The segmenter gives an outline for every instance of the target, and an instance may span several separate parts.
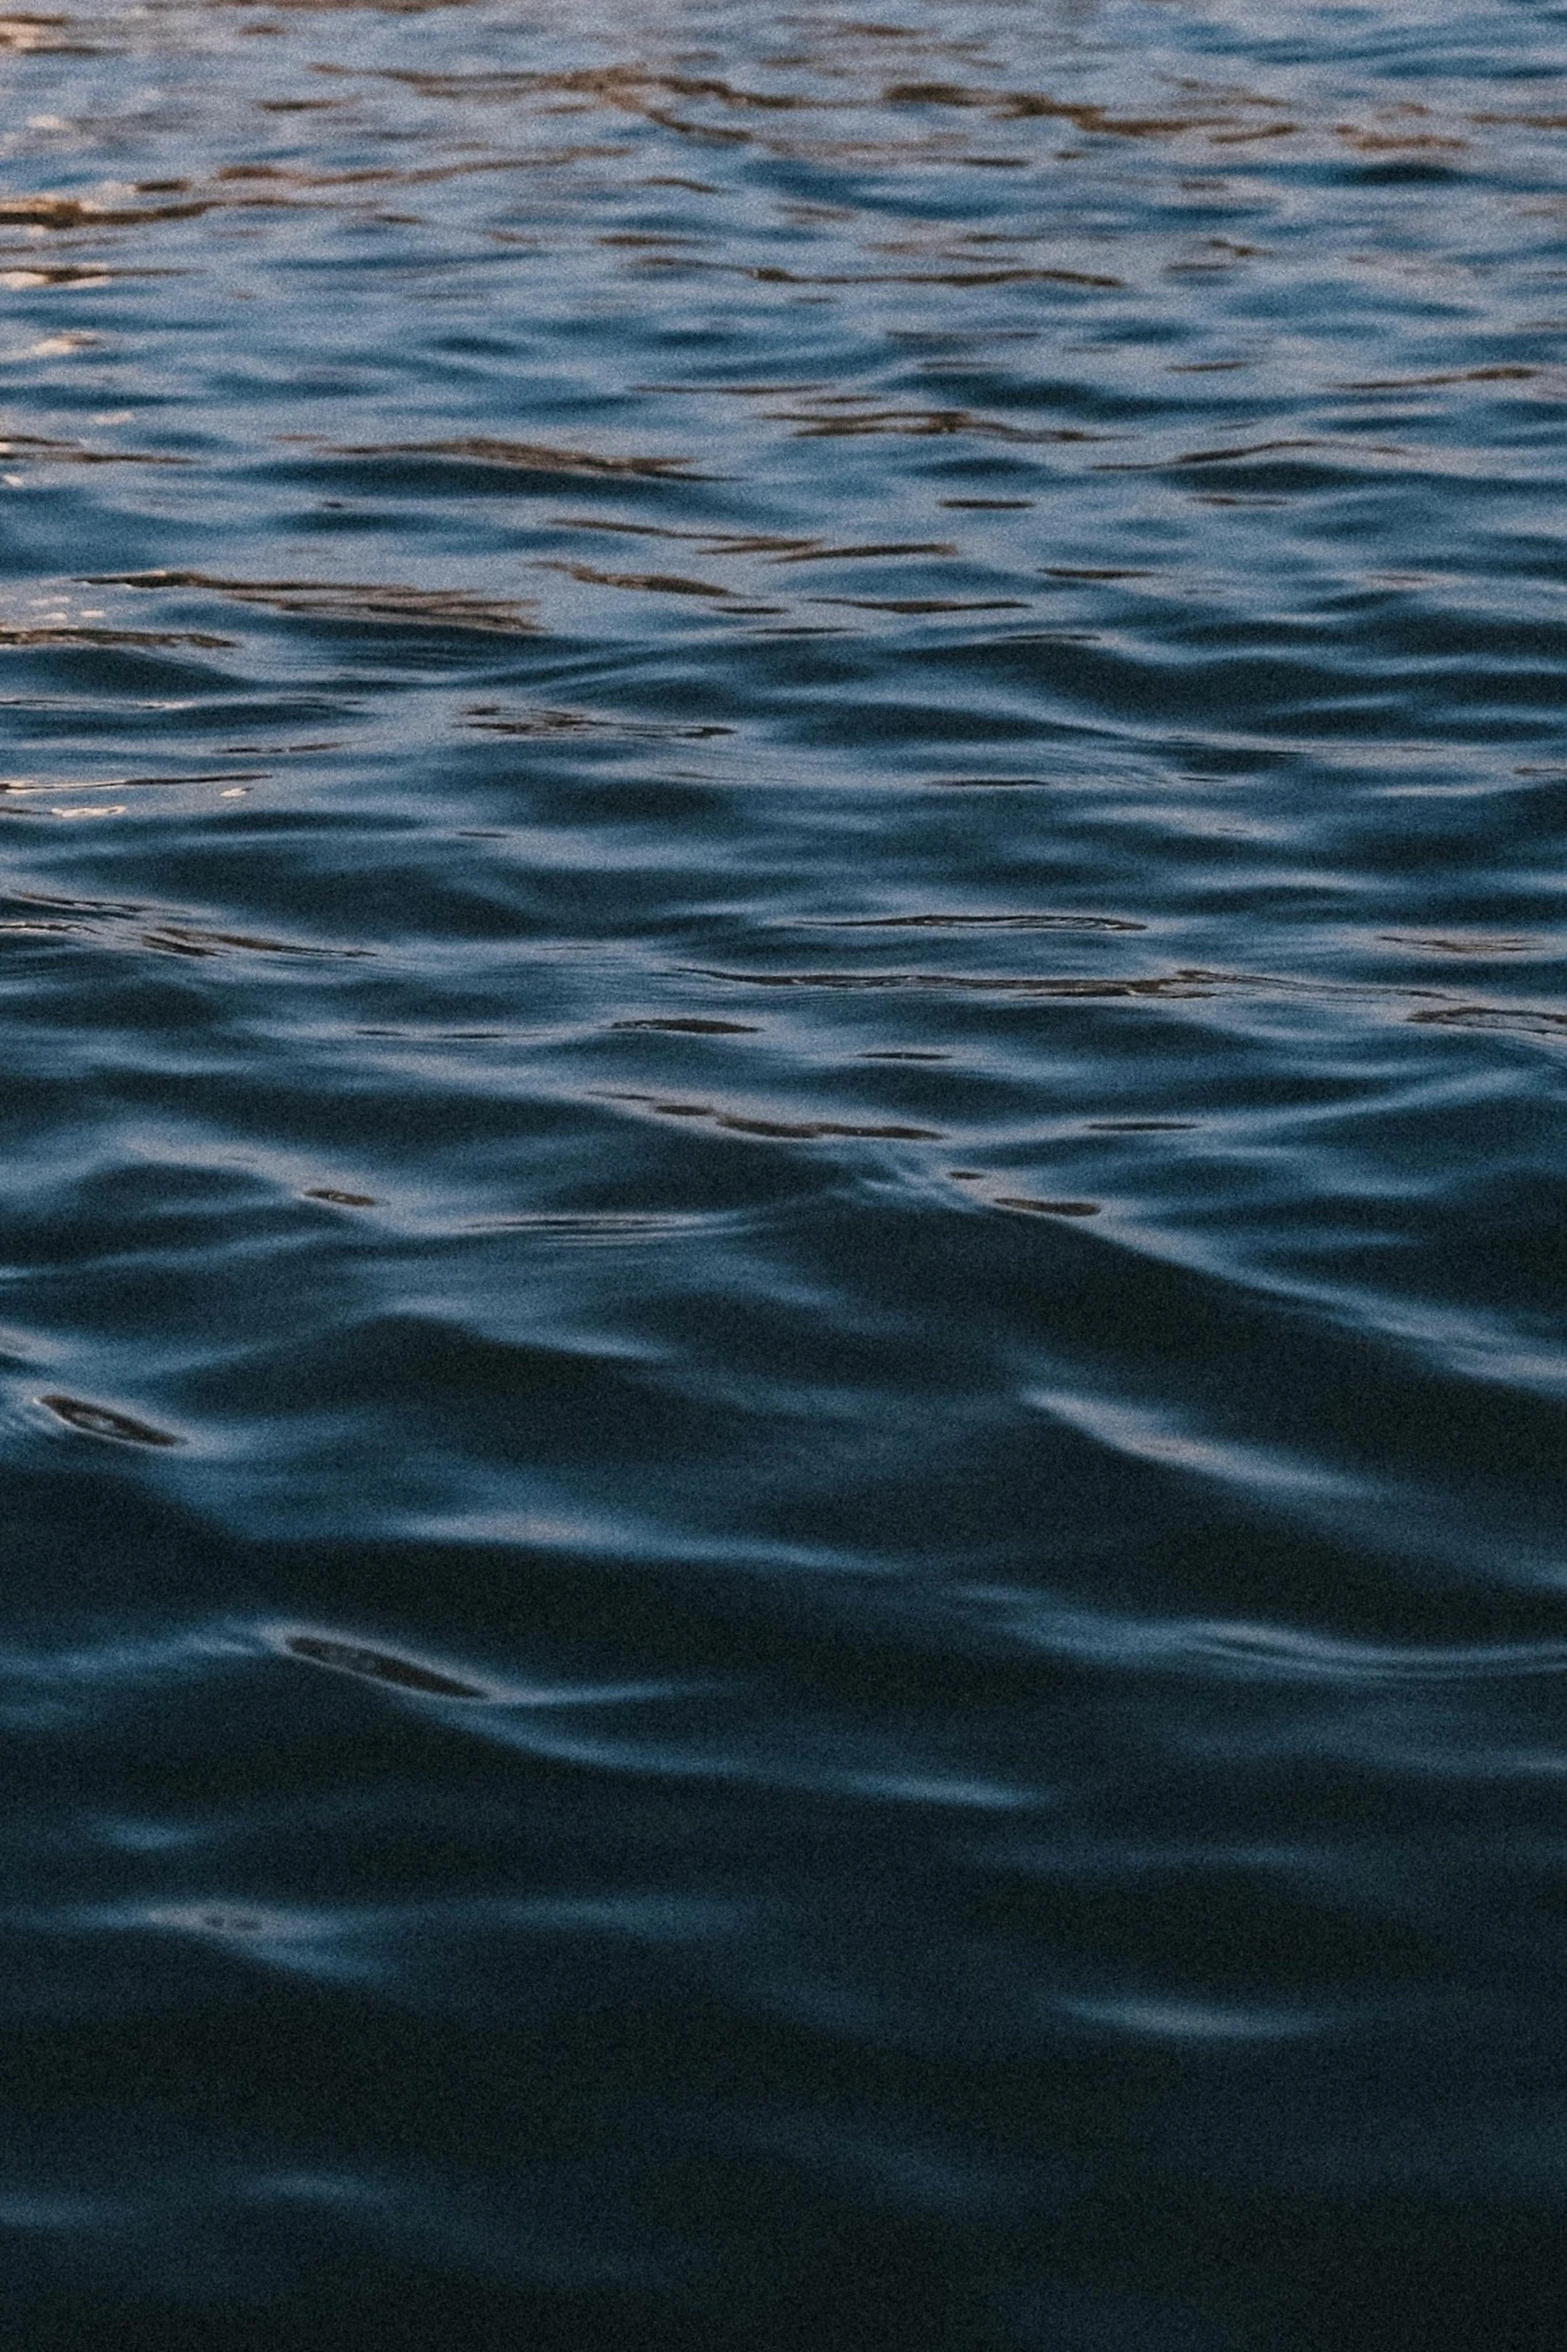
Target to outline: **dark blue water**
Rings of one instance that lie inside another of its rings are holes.
[[[0,19],[0,709],[0,1502],[3,1506],[0,2323],[23,2352],[1544,2352],[1562,2341],[1567,2168],[1567,1277],[1563,428],[1567,421],[1567,12],[1530,0],[1452,11],[1427,0],[924,0],[883,20],[722,0],[154,4]]]

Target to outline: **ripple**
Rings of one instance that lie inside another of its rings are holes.
[[[1088,1217],[1100,1214],[1100,1205],[1092,1202],[1068,1200],[1048,1200],[1028,1196],[999,1194],[994,1196],[994,1205],[1015,1211],[1070,1217]]]
[[[475,1699],[490,1695],[484,1689],[414,1660],[334,1637],[302,1634],[287,1636],[282,1645],[289,1655],[335,1671],[430,1696]]]
[[[258,605],[306,618],[375,625],[387,623],[504,633],[532,630],[531,608],[514,600],[488,600],[465,591],[384,583],[373,584],[275,580],[239,580],[198,572],[163,571],[96,576],[90,584],[149,589],[205,589],[236,602]]]
[[[59,1392],[42,1394],[37,1401],[58,1419],[82,1433],[127,1444],[163,1448],[178,1446],[183,1442],[180,1438],[151,1424],[103,1405],[75,1398]]]
[[[319,444],[324,454],[336,457],[423,457],[446,458],[533,475],[620,479],[624,477],[658,480],[700,480],[705,478],[692,472],[692,460],[676,457],[596,453],[583,450],[472,437],[463,439],[412,443],[352,444]]]
[[[610,1099],[640,1103],[665,1118],[700,1120],[724,1131],[770,1140],[818,1140],[826,1138],[856,1138],[905,1141],[940,1140],[939,1130],[891,1123],[849,1122],[815,1119],[790,1121],[744,1114],[709,1104],[675,1101],[622,1091]]]
[[[819,918],[809,927],[837,929],[899,929],[903,928],[1025,930],[1075,930],[1116,933],[1145,931],[1149,926],[1140,922],[1104,916],[1038,913],[989,913],[953,912],[846,918]]]
[[[1331,2021],[1324,2018],[1256,2008],[1230,2008],[1146,1995],[1124,1995],[1093,1998],[1072,1997],[1058,2003],[1063,2014],[1089,2025],[1101,2027],[1130,2039],[1201,2046],[1274,2042],[1318,2035]]]
[[[679,724],[604,715],[580,710],[493,704],[468,706],[462,723],[480,732],[547,740],[557,737],[575,738],[582,735],[603,735],[631,740],[702,741],[732,734],[735,730],[722,724]]]
[[[703,1018],[651,1017],[618,1020],[610,1025],[613,1029],[621,1031],[645,1031],[709,1036],[754,1035],[761,1033],[755,1024]]]
[[[1567,1038],[1567,1013],[1521,1006],[1499,1006],[1479,1004],[1460,1004],[1423,1009],[1407,1016],[1414,1023],[1485,1032],[1494,1032],[1557,1041]]]

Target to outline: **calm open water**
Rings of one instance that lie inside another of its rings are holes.
[[[922,0],[883,19],[740,0],[154,3],[0,19],[0,700],[0,1452],[3,1462],[0,2318],[8,2346],[155,2352],[1545,2352],[1567,2327],[1567,1441],[1562,461],[1567,405],[1567,10],[1520,0]]]

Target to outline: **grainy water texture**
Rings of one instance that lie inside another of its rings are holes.
[[[886,17],[739,0],[49,7],[0,19],[0,1121],[2,2335],[32,2352],[1550,2352],[1567,2328],[1567,1466],[1562,459],[1567,403],[1567,11],[1539,0],[890,0]]]

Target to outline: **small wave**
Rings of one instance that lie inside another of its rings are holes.
[[[854,972],[823,970],[781,973],[746,972],[683,966],[691,976],[733,984],[827,990],[894,990],[990,993],[1066,999],[1199,998],[1215,994],[1226,976],[1198,971],[1180,971],[1173,974],[1099,979],[1040,975],[996,975],[917,972]]]
[[[636,741],[705,741],[734,734],[734,729],[718,723],[692,724],[669,723],[569,709],[494,704],[467,706],[461,723],[477,731],[529,739],[605,737]]]
[[[1567,1041],[1567,1013],[1521,1006],[1461,1004],[1420,1009],[1407,1017],[1416,1024],[1522,1036],[1557,1042]]]
[[[666,1118],[703,1121],[723,1131],[769,1140],[865,1139],[899,1141],[940,1141],[940,1131],[906,1124],[825,1120],[783,1120],[739,1113],[713,1104],[668,1099],[621,1090],[605,1099],[637,1103]]]
[[[792,928],[876,930],[917,928],[924,929],[1058,930],[1116,933],[1144,932],[1149,927],[1142,922],[1106,916],[1044,913],[1003,913],[934,912],[891,916],[795,919]]]
[[[501,633],[527,632],[535,628],[531,607],[514,599],[490,600],[465,591],[394,584],[235,579],[196,571],[163,571],[93,576],[88,584],[148,589],[204,589],[235,602],[258,605],[305,618],[339,622],[384,623]]]
[[[708,1036],[753,1035],[761,1034],[756,1025],[718,1019],[691,1017],[645,1017],[616,1020],[609,1026],[618,1031],[659,1032]]]
[[[326,456],[354,458],[412,457],[456,460],[523,474],[596,478],[699,481],[707,478],[694,471],[693,461],[679,457],[590,452],[583,449],[473,437],[425,442],[348,444],[317,444]]]
[[[56,1418],[83,1434],[127,1444],[157,1448],[175,1447],[185,1442],[176,1435],[145,1421],[102,1404],[76,1398],[60,1392],[49,1392],[36,1400]]]
[[[992,1197],[995,1206],[1014,1211],[1059,1217],[1082,1218],[1097,1216],[1101,1213],[1100,1204],[1081,1200],[1038,1198],[1024,1195],[998,1194]]]
[[[298,1634],[285,1637],[282,1646],[289,1655],[332,1670],[425,1695],[450,1698],[477,1699],[493,1695],[477,1684],[466,1682],[411,1658],[328,1636]]]

